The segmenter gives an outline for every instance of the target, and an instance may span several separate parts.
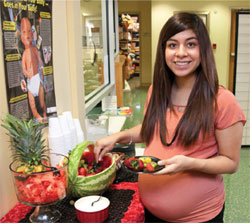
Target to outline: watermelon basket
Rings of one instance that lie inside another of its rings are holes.
[[[100,195],[108,189],[113,182],[116,176],[116,159],[111,153],[107,153],[104,155],[110,156],[112,161],[111,165],[102,171],[94,175],[86,176],[79,175],[78,169],[83,152],[88,151],[93,151],[94,147],[93,142],[89,141],[85,141],[85,142],[78,144],[72,151],[69,157],[69,165],[68,184],[69,192],[72,196],[77,198],[92,195]]]

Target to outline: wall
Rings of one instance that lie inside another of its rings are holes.
[[[162,27],[168,18],[172,16],[174,11],[210,11],[210,34],[211,42],[217,44],[217,48],[214,52],[217,69],[219,77],[219,83],[228,88],[229,63],[230,49],[230,37],[231,15],[231,8],[250,8],[250,2],[248,1],[195,1],[157,1],[153,0],[152,3],[152,60],[154,64],[155,59],[157,43],[159,34]]]
[[[53,63],[56,100],[58,114],[60,114],[64,111],[71,111],[74,118],[79,118],[83,127],[83,118],[85,114],[83,81],[82,68],[81,40],[80,7],[80,0],[69,1],[63,0],[54,0],[53,3],[52,21],[53,25]],[[9,140],[4,129],[0,126],[0,140],[1,144],[0,155],[0,174],[1,178],[0,189],[0,220],[17,202],[9,170],[10,159]],[[2,35],[1,28],[0,31],[0,52],[1,56],[0,65],[0,98],[1,102],[0,111],[0,120],[2,120],[8,111],[6,96],[5,76],[3,60]],[[46,136],[46,130],[45,132],[45,138]]]
[[[118,3],[118,8],[119,14],[122,13],[135,14],[139,14],[140,18],[140,67],[141,71],[140,74],[141,85],[145,85],[146,86],[150,84],[151,83],[152,73],[151,74],[152,66],[152,61],[151,63],[152,56],[151,51],[152,53],[151,46],[151,1],[131,1],[119,0]]]
[[[16,202],[16,198],[13,185],[11,179],[12,181],[11,176],[9,170],[9,165],[11,161],[11,157],[10,159],[11,154],[9,148],[9,142],[8,144],[9,139],[6,135],[4,130],[1,126],[0,129],[0,140],[1,144],[0,153],[0,175],[1,179],[0,184],[0,218],[8,211],[10,207],[14,206]],[[8,110],[7,102],[7,98],[5,84],[5,78],[4,67],[3,54],[2,33],[0,28],[0,31],[0,66],[0,99],[1,103],[0,110],[0,122],[5,116],[5,115]]]
[[[81,23],[80,4],[80,0],[71,1],[61,0],[55,0],[53,6],[53,39],[54,57],[55,89],[58,114],[60,114],[64,111],[71,111],[74,118],[79,118],[82,126],[83,126],[83,118],[85,114],[84,95],[84,82],[82,72],[82,62],[81,39]]]

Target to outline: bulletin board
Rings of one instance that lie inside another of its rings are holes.
[[[39,121],[47,122],[48,118],[57,114],[54,87],[53,66],[52,23],[52,0],[0,0],[1,16],[1,30],[3,43],[3,56],[7,95],[9,113],[23,119],[28,119],[35,118]]]

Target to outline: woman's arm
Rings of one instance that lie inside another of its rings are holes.
[[[114,147],[116,143],[131,143],[129,142],[137,143],[142,142],[142,139],[140,135],[141,128],[141,124],[138,125],[128,130],[126,130],[113,134],[109,136],[104,137],[96,141],[95,147],[95,151],[96,161],[100,161],[105,153],[112,150]]]
[[[243,131],[243,126],[242,122],[238,122],[233,125],[225,129],[221,130],[216,130],[215,135],[216,133],[216,138],[218,145],[219,151],[217,156],[207,159],[202,159],[187,157],[182,155],[178,155],[171,158],[167,160],[163,160],[158,163],[160,165],[166,165],[166,168],[156,174],[173,174],[184,171],[188,170],[192,170],[210,174],[231,174],[237,171],[239,163],[241,146]]]

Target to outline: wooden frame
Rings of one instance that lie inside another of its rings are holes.
[[[206,11],[186,11],[184,12],[188,12],[196,14],[200,17],[206,26],[206,27],[209,33],[210,21],[210,12]],[[179,11],[175,11],[174,14],[181,12]]]
[[[229,67],[229,71],[228,88],[229,90],[234,93],[234,85],[235,79],[234,81],[235,65],[235,60],[236,42],[236,13],[240,10],[234,9],[232,9],[231,12],[231,25],[230,42],[230,54]]]

